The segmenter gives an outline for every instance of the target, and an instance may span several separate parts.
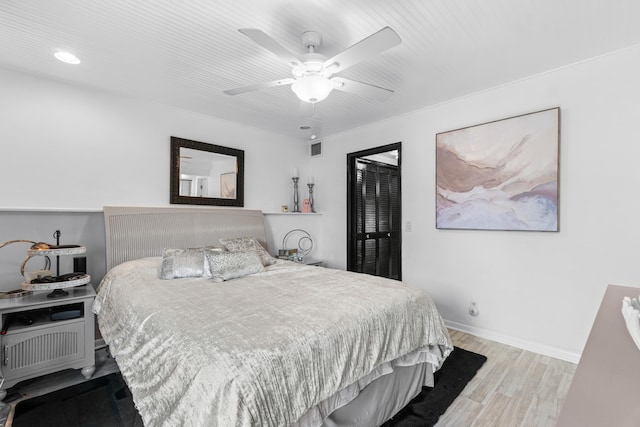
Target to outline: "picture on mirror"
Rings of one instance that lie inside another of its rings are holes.
[[[220,176],[220,197],[227,199],[236,199],[236,172],[231,172],[229,173],[225,173]]]

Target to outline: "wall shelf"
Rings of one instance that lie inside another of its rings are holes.
[[[102,213],[103,209],[77,208],[33,208],[17,207],[13,208],[5,207],[0,207],[0,212],[15,213],[22,212],[45,213],[73,213],[71,214],[80,213]]]
[[[318,212],[312,213],[304,213],[284,212],[265,212],[262,214],[267,215],[273,215],[294,216],[320,216],[323,214]]]

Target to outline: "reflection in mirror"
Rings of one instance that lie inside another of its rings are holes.
[[[235,156],[226,155],[210,152],[204,152],[183,147],[180,147],[179,160],[180,158],[180,196],[205,197],[232,199],[236,199],[236,172],[237,162]]]
[[[228,206],[243,206],[243,185],[244,151],[180,138],[171,137],[171,204],[202,204]]]

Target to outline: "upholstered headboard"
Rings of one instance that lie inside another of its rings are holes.
[[[124,207],[104,206],[106,242],[106,251],[107,271],[113,267],[127,261],[144,257],[161,256],[165,248],[183,248],[200,247],[218,244],[219,238],[245,237],[254,237],[267,249],[267,240],[262,211],[255,210],[235,209],[218,209],[175,207],[158,208],[148,207]]]

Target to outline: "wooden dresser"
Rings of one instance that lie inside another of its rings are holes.
[[[640,288],[609,285],[601,304],[583,352],[556,426],[561,427],[636,427],[640,426],[640,352],[628,333],[621,311],[623,297],[639,297]]]

